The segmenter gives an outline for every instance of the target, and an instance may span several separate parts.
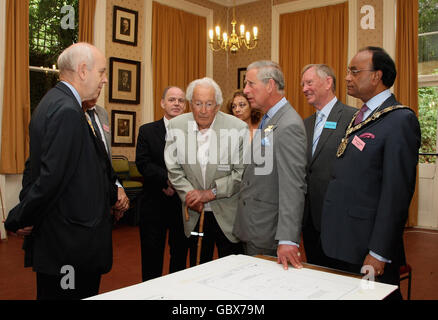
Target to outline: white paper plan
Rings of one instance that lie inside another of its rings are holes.
[[[125,288],[101,294],[89,299],[142,299],[199,300],[224,299],[231,300],[235,299],[244,300],[329,300],[348,299],[355,300],[382,299],[395,290],[396,286],[389,285],[307,268],[297,269],[290,267],[287,271],[277,262],[244,255],[232,255],[220,259],[132,286]]]

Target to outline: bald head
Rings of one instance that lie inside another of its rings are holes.
[[[62,75],[70,71],[74,72],[78,71],[79,64],[85,63],[88,69],[91,70],[94,65],[94,60],[93,53],[98,50],[93,46],[87,43],[77,43],[72,45],[63,51],[58,58],[57,63],[61,75]]]
[[[94,46],[84,42],[74,44],[65,49],[58,58],[58,67],[60,71],[60,80],[68,82],[76,89],[81,97],[82,101],[87,100],[92,100],[97,98],[104,84],[107,83],[106,70],[106,60],[104,55]]]

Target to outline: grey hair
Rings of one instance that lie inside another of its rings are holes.
[[[257,76],[258,80],[262,81],[264,84],[268,83],[269,79],[273,79],[276,84],[277,88],[279,92],[283,93],[284,89],[284,76],[278,63],[272,61],[266,60],[261,60],[252,63],[247,67],[247,71],[254,69],[258,69]]]
[[[187,88],[186,93],[186,100],[191,102],[192,100],[194,90],[197,86],[208,87],[206,88],[212,87],[215,91],[215,100],[217,105],[222,105],[223,101],[222,91],[221,90],[218,84],[212,79],[208,77],[203,77],[205,78],[195,80],[190,83]]]
[[[330,77],[333,79],[332,88],[331,88],[334,93],[336,89],[336,77],[332,68],[325,64],[309,64],[304,67],[302,71],[301,76],[308,70],[313,67],[318,76],[322,79],[327,79],[325,78]]]
[[[94,65],[94,58],[92,48],[93,46],[87,43],[81,42],[82,43],[77,43],[70,46],[62,52],[58,58],[57,63],[59,69],[61,74],[66,71],[77,71],[78,67],[81,63],[85,63],[88,70],[92,69]]]

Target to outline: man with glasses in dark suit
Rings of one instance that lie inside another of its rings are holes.
[[[412,110],[400,104],[390,90],[396,78],[396,69],[394,61],[381,47],[366,47],[358,52],[350,62],[346,77],[348,94],[362,100],[363,105],[350,124],[339,146],[336,159],[333,164],[332,178],[328,186],[323,208],[321,226],[321,237],[324,253],[335,260],[332,267],[355,273],[366,273],[371,278],[375,277],[378,281],[399,286],[399,267],[405,263],[403,239],[404,227],[408,217],[409,206],[415,189],[419,147],[421,142],[421,135],[418,119]],[[390,298],[402,298],[399,289]]]

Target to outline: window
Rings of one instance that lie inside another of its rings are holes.
[[[78,37],[78,6],[79,0],[29,0],[29,65],[31,66],[30,73],[30,92],[31,114],[45,93],[57,83],[58,79],[58,73],[49,71],[56,62],[58,55],[66,48],[77,41]],[[61,23],[62,19],[65,14],[61,13],[61,8],[66,4],[71,5],[75,11],[75,29],[65,29],[61,28]],[[42,71],[39,67],[46,67]]]
[[[418,83],[419,87],[418,91],[419,99],[419,118],[422,135],[422,144],[420,149],[420,153],[433,154],[437,153],[437,120],[438,98],[438,0],[419,0],[419,27],[418,44],[419,48],[418,57]],[[425,163],[436,163],[436,156],[424,155],[420,157],[420,162]]]

